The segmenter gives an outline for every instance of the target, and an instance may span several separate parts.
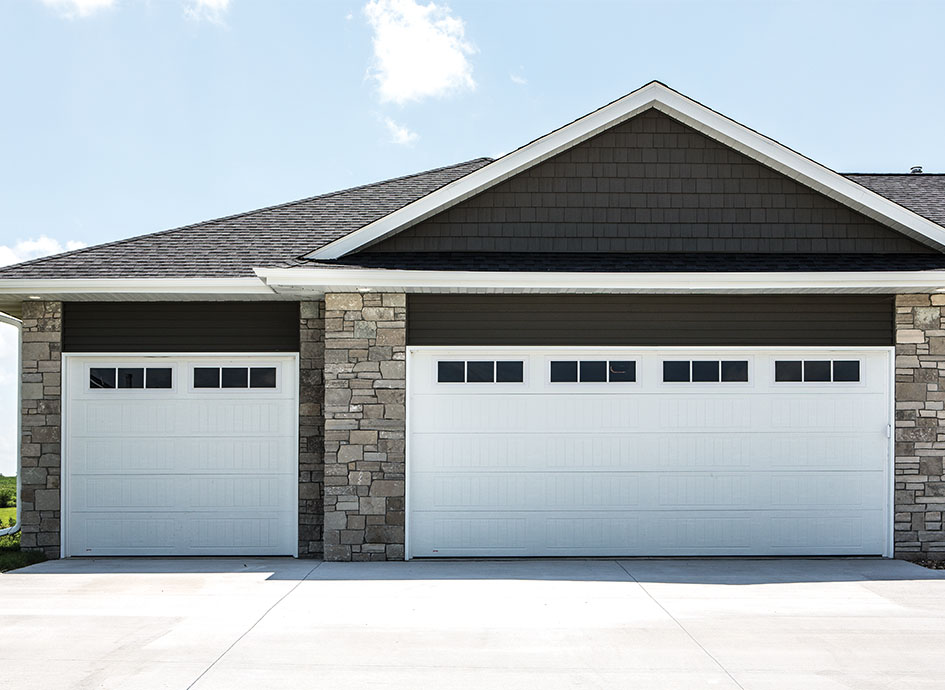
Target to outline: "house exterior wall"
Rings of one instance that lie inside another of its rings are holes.
[[[298,303],[275,301],[217,301],[179,302],[66,302],[63,307],[63,351],[77,353],[121,352],[126,353],[153,352],[293,352],[299,351]]]
[[[324,416],[323,412],[324,390],[324,301],[309,301],[299,304],[299,404],[299,557],[321,558],[323,554],[322,539],[324,512],[323,495],[324,487]]]
[[[401,293],[328,293],[325,298],[325,490],[324,559],[334,561],[369,560],[400,560],[404,558],[405,493],[406,365],[405,330],[407,317],[405,295]]]
[[[20,520],[22,549],[43,552],[48,558],[58,558],[60,553],[61,403],[61,349],[62,303],[53,301],[24,302],[22,310],[21,421],[22,428],[20,462]]]
[[[552,295],[412,294],[408,298],[410,316],[407,335],[409,345],[628,346],[783,346],[891,346],[893,342],[892,296],[882,295]]]
[[[406,230],[366,248],[367,252],[608,252],[863,253],[926,253],[934,251],[767,167],[656,110],[649,110],[537,165]]]
[[[945,469],[942,464],[945,452],[945,328],[943,324],[945,294],[897,295],[896,304],[895,538],[896,557],[945,559],[945,534],[942,517],[945,509]]]

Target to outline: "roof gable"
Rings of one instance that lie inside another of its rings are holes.
[[[331,260],[362,249],[405,230],[648,110],[655,109],[761,164],[873,220],[921,243],[939,250],[945,249],[945,228],[830,170],[778,143],[656,82],[652,83],[485,166],[481,169],[308,254],[306,259]]]
[[[791,253],[926,253],[935,251],[655,110],[650,109],[511,177],[435,215],[356,252],[534,252],[539,253],[670,252]]]

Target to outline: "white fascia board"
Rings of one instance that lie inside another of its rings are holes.
[[[466,292],[474,291],[619,292],[702,292],[851,291],[890,292],[945,291],[945,270],[920,271],[824,272],[616,273],[424,271],[405,270],[332,268],[328,269],[256,269],[257,275],[276,292],[287,294],[315,292],[370,290]]]
[[[309,259],[322,260],[336,259],[398,232],[489,188],[652,107],[673,117],[714,139],[785,175],[917,240],[941,249],[945,247],[945,228],[901,206],[784,146],[694,101],[662,84],[653,82],[596,111],[553,132],[307,255]]]
[[[272,295],[273,291],[257,278],[170,278],[166,279],[0,279],[0,296],[11,295],[34,295],[38,296],[61,295],[130,294],[165,294],[181,296],[186,295],[204,296],[211,295]]]

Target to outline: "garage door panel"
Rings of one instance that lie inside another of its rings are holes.
[[[494,555],[527,556],[619,556],[645,553],[652,556],[697,555],[835,555],[878,554],[883,553],[883,539],[865,536],[875,531],[869,523],[879,516],[875,513],[839,513],[831,510],[812,515],[770,513],[759,515],[731,512],[637,512],[632,511],[567,514],[545,513],[498,512],[487,516],[457,511],[418,516],[417,527],[411,538],[415,548],[429,555],[450,556],[483,556]]]
[[[411,352],[408,449],[409,551],[412,556],[567,555],[781,555],[880,554],[886,551],[888,528],[890,390],[890,355],[886,350],[702,351],[579,351],[551,354],[539,347],[490,353],[486,347]],[[522,359],[526,378],[520,385],[436,384],[436,359],[472,361]],[[548,375],[550,360],[605,360],[635,360],[638,379],[634,383],[551,384]],[[662,383],[662,360],[743,359],[750,361],[748,383]],[[780,360],[859,360],[862,380],[851,382],[776,382],[774,362]]]
[[[298,445],[295,357],[283,356],[219,356],[210,354],[202,357],[146,356],[95,356],[66,358],[67,406],[64,428],[64,532],[66,555],[291,555],[297,553]],[[276,366],[277,389],[191,389],[192,368],[196,366]],[[89,384],[89,367],[171,368],[172,389],[92,389]]]
[[[277,472],[285,468],[285,457],[291,457],[295,446],[295,437],[257,438],[211,437],[207,438],[170,438],[148,437],[126,438],[76,438],[72,436],[69,461],[73,472],[77,475],[120,472],[124,474],[167,472],[231,472],[235,471],[256,472]]]
[[[183,435],[226,435],[247,436],[273,433],[292,434],[292,421],[283,414],[286,399],[276,399],[258,403],[232,401],[208,396],[197,400],[175,398],[101,401],[85,399],[84,405],[75,407],[72,422],[76,434],[132,436],[136,435],[151,436],[168,434]]]
[[[162,513],[138,513],[116,522],[111,515],[93,513],[79,517],[75,526],[76,537],[81,539],[82,549],[73,555],[139,555],[143,552],[153,555],[166,555],[231,554],[238,550],[246,555],[265,555],[280,547],[286,527],[285,519],[279,513],[251,515],[216,515],[207,518],[195,517],[188,513]]]
[[[633,507],[660,509],[740,509],[758,511],[774,508],[788,508],[802,510],[830,507],[870,508],[885,485],[885,473],[831,472],[826,471],[810,473],[759,472],[741,473],[674,472],[670,474],[655,471],[646,473],[582,472],[528,473],[501,472],[413,474],[412,496],[417,504],[435,510],[467,510],[479,512],[498,510],[532,510],[581,511],[589,508],[618,509]]]
[[[834,434],[799,432],[757,432],[753,434],[734,434],[726,432],[680,434],[669,435],[656,432],[617,435],[612,433],[582,434],[504,433],[482,434],[411,434],[413,454],[424,459],[425,471],[473,472],[490,471],[580,470],[587,472],[604,472],[616,469],[631,469],[639,471],[662,471],[668,466],[681,470],[727,471],[740,468],[758,470],[799,469],[840,470],[849,468],[849,454],[855,454],[861,469],[883,471],[887,460],[886,433]]]

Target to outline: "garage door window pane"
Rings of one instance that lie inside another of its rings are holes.
[[[578,366],[576,361],[552,361],[550,367],[551,382],[577,382],[577,374]]]
[[[90,368],[90,388],[95,389],[114,389],[116,386],[116,370],[113,368]]]
[[[858,382],[860,379],[860,362],[855,361],[833,361],[833,380],[836,382]]]
[[[723,361],[721,364],[721,382],[748,382],[748,361]]]
[[[248,369],[244,367],[236,368],[226,367],[222,369],[221,382],[223,388],[246,388],[248,383]]]
[[[219,388],[220,384],[220,368],[215,368],[199,367],[194,369],[194,388]]]
[[[776,382],[798,382],[802,381],[802,361],[776,361],[775,366],[775,378]]]
[[[276,388],[276,367],[254,367],[250,369],[250,388]]]
[[[129,389],[136,389],[144,387],[144,368],[119,368],[117,380],[118,388]]]
[[[580,361],[580,382],[607,382],[607,363],[603,361]]]
[[[171,368],[148,368],[146,371],[146,388],[151,389],[170,389],[172,386],[172,372]]]
[[[635,382],[635,361],[611,361],[609,364],[609,381],[614,382]]]
[[[719,361],[692,361],[692,382],[719,382]]]
[[[663,382],[690,382],[690,362],[686,361],[682,362],[675,361],[663,361]]]
[[[831,361],[804,361],[804,382],[829,382],[831,379]]]
[[[471,361],[467,363],[467,383],[473,383],[494,382],[494,362],[490,361]]]
[[[509,382],[520,383],[524,381],[523,361],[498,361],[496,364],[496,382]]]
[[[465,362],[459,361],[441,361],[437,363],[437,381],[441,383],[456,383],[465,381]]]

